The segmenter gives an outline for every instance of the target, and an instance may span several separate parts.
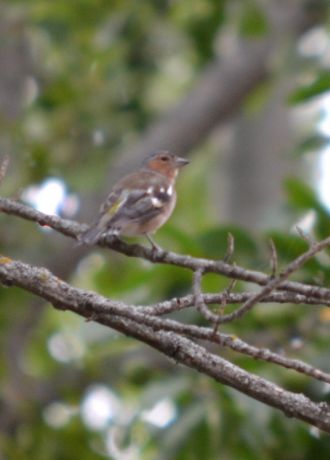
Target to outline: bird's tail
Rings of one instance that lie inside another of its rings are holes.
[[[94,245],[105,231],[104,227],[102,225],[102,227],[96,224],[92,226],[85,231],[80,234],[77,238],[79,243],[89,245]]]

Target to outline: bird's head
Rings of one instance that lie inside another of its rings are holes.
[[[144,160],[143,165],[144,168],[155,171],[171,179],[175,179],[178,173],[181,168],[189,163],[189,160],[185,159],[167,151],[159,151],[149,156]]]

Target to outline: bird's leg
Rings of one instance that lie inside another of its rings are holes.
[[[150,235],[151,234],[146,233],[145,235],[146,237],[150,243],[152,247],[152,250],[156,252],[164,251],[163,250],[153,239]]]

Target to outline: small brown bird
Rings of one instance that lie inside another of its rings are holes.
[[[159,151],[146,158],[143,162],[140,169],[124,177],[116,183],[108,197],[101,207],[99,215],[95,223],[88,229],[79,235],[78,240],[83,243],[90,245],[94,245],[103,234],[130,236],[146,235],[154,248],[156,246],[150,236],[167,221],[174,209],[176,202],[175,182],[179,171],[182,167],[189,163],[187,159],[179,157],[166,151]]]

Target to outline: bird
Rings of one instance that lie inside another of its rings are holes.
[[[176,194],[175,185],[177,176],[180,169],[189,163],[187,159],[166,151],[158,151],[145,158],[139,169],[125,176],[114,185],[106,200],[101,206],[97,219],[88,229],[79,234],[78,239],[79,243],[90,245],[96,244],[100,238],[105,234],[116,237],[123,236],[146,236],[154,250],[159,248],[151,237],[170,217],[176,205]]]

